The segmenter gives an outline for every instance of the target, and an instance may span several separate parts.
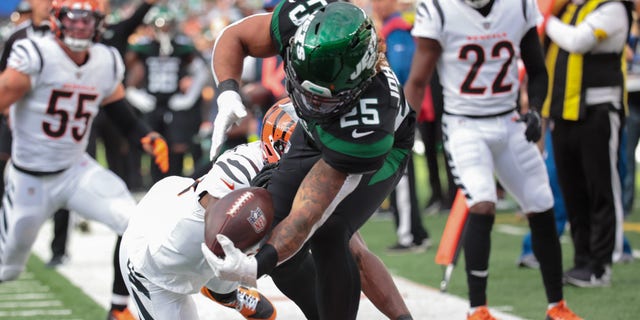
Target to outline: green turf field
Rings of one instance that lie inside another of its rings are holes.
[[[516,267],[516,260],[520,252],[522,236],[500,232],[501,226],[507,225],[518,228],[524,231],[528,228],[526,222],[518,219],[512,213],[502,213],[498,215],[492,236],[492,249],[490,265],[490,277],[488,296],[490,306],[529,319],[543,319],[546,302],[540,275],[537,270],[523,269]],[[565,287],[565,296],[571,308],[586,319],[637,319],[640,305],[640,274],[639,261],[628,264],[613,266],[613,283],[611,288],[595,288],[589,289],[570,287]],[[442,268],[434,263],[435,254],[441,233],[446,221],[446,215],[424,216],[424,223],[432,237],[433,247],[425,253],[418,254],[412,253],[391,255],[386,253],[385,248],[396,242],[394,225],[390,219],[371,219],[363,228],[361,232],[370,248],[383,260],[392,273],[402,276],[419,283],[438,288],[442,277]],[[466,298],[467,293],[464,269],[464,261],[462,256],[453,274],[449,287],[450,293]],[[640,247],[639,219],[635,218],[635,230],[626,232],[634,248]],[[563,240],[563,248],[564,265],[569,267],[572,254],[572,247],[569,240]],[[430,305],[425,300],[425,308],[438,308]]]
[[[27,271],[22,274],[18,280],[0,284],[0,319],[13,320],[36,319],[75,320],[84,320],[105,319],[106,311],[79,289],[71,284],[68,280],[53,270],[46,268],[40,259],[32,255],[27,264]]]
[[[56,272],[46,268],[38,258],[32,257],[29,261],[26,271],[18,281],[0,284],[0,319],[66,319],[87,320],[104,319],[106,311]],[[493,233],[489,289],[488,294],[490,306],[529,319],[543,319],[546,304],[539,271],[517,268],[515,262],[520,252],[521,234],[527,231],[527,223],[510,212],[501,212],[497,217]],[[443,214],[424,216],[424,226],[430,231],[433,247],[425,253],[415,254],[389,255],[384,250],[396,241],[394,225],[388,216],[375,216],[360,230],[370,248],[383,260],[392,273],[437,289],[442,278],[442,268],[434,263],[435,253],[447,216]],[[640,310],[640,262],[613,266],[613,285],[609,288],[582,289],[566,286],[565,295],[571,308],[587,319],[630,320],[638,318],[637,314]],[[462,257],[453,274],[449,289],[450,293],[466,298],[466,284]],[[635,250],[640,248],[640,212],[637,208],[627,223],[625,232]],[[423,159],[417,156],[416,165],[419,185],[418,189],[421,205],[424,205],[429,195]],[[572,246],[565,236],[563,242],[563,254],[566,268],[570,264]],[[425,300],[424,308],[439,308]]]
[[[106,311],[56,272],[43,266],[42,261],[32,256],[28,264],[28,269],[18,281],[0,284],[0,319],[81,319],[86,320],[103,319]],[[529,319],[543,319],[543,311],[546,305],[543,289],[538,271],[517,268],[515,262],[520,250],[521,236],[503,232],[503,225],[511,226],[510,231],[526,231],[526,223],[510,213],[500,213],[492,237],[491,273],[488,293],[490,306]],[[389,255],[384,249],[395,242],[394,227],[390,219],[377,217],[369,221],[361,231],[368,245],[385,263],[392,273],[431,287],[437,288],[442,277],[442,268],[433,262],[440,235],[446,221],[446,215],[424,216],[424,224],[430,232],[434,246],[425,253],[414,253]],[[613,284],[611,288],[580,289],[566,286],[565,295],[572,308],[587,319],[637,319],[639,301],[640,275],[639,261],[629,264],[613,266]],[[462,258],[455,270],[449,288],[449,292],[462,297],[466,297],[465,277]],[[634,223],[626,233],[635,248],[640,247],[640,219],[635,219]],[[569,265],[571,254],[571,245],[566,239],[563,243],[565,265]],[[438,308],[425,301],[425,308]]]
[[[521,251],[522,235],[513,233],[528,233],[528,223],[513,212],[503,212],[498,214],[492,235],[492,248],[490,264],[490,278],[488,292],[488,299],[491,307],[504,307],[504,311],[529,319],[543,319],[546,301],[539,271],[516,268],[516,261]],[[585,288],[565,287],[565,296],[571,308],[586,319],[603,319],[628,320],[637,319],[640,311],[640,260],[629,264],[614,264],[613,269],[613,279],[611,288]],[[395,227],[390,219],[372,219],[362,228],[361,232],[370,248],[381,258],[393,273],[438,289],[443,273],[442,267],[434,263],[436,250],[447,218],[446,214],[423,216],[423,223],[430,233],[433,247],[425,253],[420,254],[388,255],[384,249],[396,242]],[[424,158],[416,155],[415,160],[418,198],[422,208],[430,195]],[[631,243],[632,248],[640,250],[640,201],[636,201],[636,207],[625,225],[625,234]],[[464,298],[468,297],[464,270],[464,259],[462,255],[449,284],[449,292]],[[573,254],[571,241],[566,234],[562,239],[562,246],[565,270],[570,267]],[[426,300],[425,307],[438,307],[429,305]],[[640,193],[640,185],[635,189]]]

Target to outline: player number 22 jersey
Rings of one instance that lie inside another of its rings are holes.
[[[433,39],[439,42],[443,50],[437,68],[443,88],[445,112],[459,115],[482,116],[499,114],[515,108],[519,86],[517,60],[520,55],[520,43],[525,34],[534,27],[541,17],[535,0],[496,0],[490,12],[486,17],[460,0],[423,0],[418,4],[415,25],[411,33],[416,37]]]

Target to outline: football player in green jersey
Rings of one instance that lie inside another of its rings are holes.
[[[407,165],[414,139],[415,113],[406,103],[401,86],[382,55],[373,23],[363,10],[349,3],[308,0],[304,1],[282,1],[272,13],[252,16],[225,29],[216,42],[213,55],[213,70],[219,90],[218,105],[222,107],[214,123],[213,146],[222,141],[215,130],[222,131],[244,114],[244,108],[237,93],[242,61],[245,56],[264,57],[279,54],[285,60],[288,92],[301,121],[291,138],[290,146],[272,177],[268,189],[272,195],[276,215],[270,239],[255,256],[247,257],[222,235],[219,240],[225,249],[226,259],[218,258],[204,247],[208,262],[220,277],[255,285],[256,278],[269,273],[280,289],[297,303],[309,319],[356,319],[361,286],[357,263],[349,247],[350,238],[370,217],[396,185]],[[316,287],[317,298],[310,300],[300,293]]]

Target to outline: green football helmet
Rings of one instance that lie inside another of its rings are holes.
[[[333,2],[315,12],[298,28],[286,52],[286,79],[287,89],[299,116],[305,120],[325,122],[347,113],[353,108],[353,104],[365,90],[376,73],[376,63],[378,59],[378,41],[372,21],[363,10],[352,4],[344,2]]]

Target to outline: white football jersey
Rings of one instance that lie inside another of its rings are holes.
[[[197,194],[206,191],[213,196],[217,198],[221,198],[232,190],[249,187],[251,179],[257,175],[264,165],[264,157],[262,153],[261,142],[256,141],[246,144],[239,145],[232,149],[226,151],[218,158],[210,171],[201,180],[196,189]]]
[[[13,133],[12,160],[17,165],[28,170],[46,172],[58,171],[71,167],[73,163],[79,159],[85,151],[92,123],[103,100],[111,95],[124,77],[124,66],[120,56],[115,49],[101,44],[95,44],[90,48],[88,60],[81,66],[76,65],[57,43],[53,37],[23,39],[14,43],[8,62],[8,66],[29,76],[31,81],[31,90],[11,108],[11,117]]]
[[[241,145],[222,154],[208,173],[200,179],[195,190],[189,187],[195,183],[193,179],[173,176],[164,179],[155,184],[140,202],[131,218],[123,239],[123,246],[126,246],[127,255],[135,271],[140,273],[157,286],[176,293],[187,294],[197,293],[202,286],[206,285],[211,288],[219,287],[222,283],[217,279],[201,253],[200,246],[204,241],[204,209],[199,202],[199,195],[205,191],[217,198],[221,198],[233,190],[248,187],[251,180],[264,166],[260,141]]]
[[[200,250],[200,246],[204,241],[204,210],[198,201],[198,197],[189,186],[193,184],[194,179],[172,176],[163,179],[154,185],[139,203],[130,218],[128,227],[123,237],[122,245],[126,247],[128,258],[134,269],[145,276],[148,280],[165,289],[176,293],[189,294],[195,293],[215,275],[205,260]]]
[[[461,0],[421,0],[417,7],[417,13],[412,35],[417,37],[434,39],[439,42],[443,50],[437,65],[440,80],[444,89],[444,110],[450,114],[476,116],[485,116],[499,114],[515,108],[519,87],[517,61],[520,55],[520,43],[525,33],[535,26],[541,17],[535,0],[495,0],[490,13],[485,18],[476,10],[467,5]]]

